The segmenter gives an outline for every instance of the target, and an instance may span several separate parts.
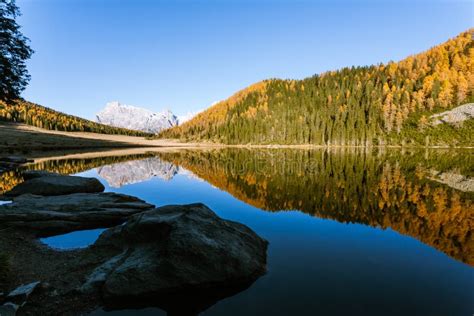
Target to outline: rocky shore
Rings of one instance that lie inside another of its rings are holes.
[[[0,205],[0,247],[6,259],[6,266],[0,268],[6,270],[4,281],[0,279],[0,315],[83,315],[98,308],[113,309],[149,307],[160,307],[172,315],[195,315],[211,306],[221,299],[236,294],[249,286],[266,271],[266,254],[268,242],[261,238],[245,225],[220,218],[204,204],[172,205],[158,208],[135,197],[112,193],[104,193],[104,188],[97,179],[57,175],[44,172],[24,172],[25,181],[3,196],[12,203]],[[38,238],[94,228],[106,228],[95,243],[87,248],[62,251],[53,249],[40,242]]]

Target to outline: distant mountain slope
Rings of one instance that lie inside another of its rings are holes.
[[[178,118],[170,111],[166,111],[155,113],[149,110],[143,108],[122,104],[118,102],[109,102],[103,110],[96,115],[97,122],[111,126],[146,132],[155,134],[162,130],[178,125]]]
[[[266,82],[258,82],[236,93],[228,99],[216,103],[206,110],[199,113],[194,117],[181,125],[164,131],[160,133],[160,137],[185,138],[198,140],[209,139],[211,135],[209,130],[213,126],[219,126],[225,123],[227,114],[233,107],[246,98],[249,94],[265,90]]]
[[[426,118],[435,113],[444,111],[474,99],[474,67],[473,28],[448,41],[427,51],[407,58],[399,62],[394,62],[366,67],[353,67],[325,73],[302,80],[287,80],[273,79],[263,81],[244,89],[228,99],[213,106],[182,125],[161,132],[159,136],[165,138],[179,138],[185,140],[202,140],[233,144],[305,144],[328,145],[357,145],[415,143],[425,142],[435,138],[419,137],[425,132]],[[467,140],[461,136],[458,143],[465,144]],[[432,133],[442,133],[444,129],[438,129]],[[413,133],[418,133],[416,139],[412,138]]]
[[[0,101],[0,120],[22,123],[50,130],[66,131],[73,132],[89,132],[105,134],[113,134],[135,136],[151,136],[151,134],[139,131],[113,127],[63,113],[43,106],[22,100],[19,100],[10,104]]]
[[[203,111],[204,110],[200,110],[198,111],[193,111],[187,112],[187,113],[183,115],[179,115],[177,116],[178,120],[178,125],[180,125],[190,120]]]

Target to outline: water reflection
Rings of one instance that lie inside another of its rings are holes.
[[[158,177],[165,180],[170,180],[179,172],[179,168],[175,165],[167,162],[165,162],[155,157],[153,158],[148,158],[109,165],[97,169],[99,175],[108,182],[109,185],[114,188],[119,188],[124,185],[142,182],[150,179],[154,177]]]
[[[41,170],[63,174],[73,174],[99,167],[121,162],[145,159],[145,158],[154,157],[154,155],[147,152],[139,154],[114,156],[104,156],[102,155],[94,157],[84,158],[56,159],[44,160],[24,166],[17,170],[11,170],[0,174],[0,195],[11,190],[15,186],[23,182],[24,181],[22,173],[26,171]]]
[[[168,180],[179,174],[186,174],[191,177],[197,177],[249,204],[266,211],[298,210],[318,217],[334,219],[340,222],[360,223],[376,227],[389,228],[413,237],[463,262],[474,265],[474,238],[472,233],[474,226],[474,181],[471,177],[474,173],[474,157],[471,152],[433,151],[414,151],[410,152],[388,151],[367,152],[359,150],[315,150],[261,149],[257,150],[237,149],[218,149],[212,150],[186,150],[159,152],[117,157],[102,157],[83,159],[52,160],[30,165],[22,170],[12,171],[0,175],[0,190],[6,191],[22,181],[21,173],[25,170],[45,170],[63,173],[76,173],[97,167],[98,174],[114,189],[124,185],[146,181],[154,177]]]
[[[411,151],[387,150],[366,151],[360,150],[215,149],[211,150],[177,150],[116,157],[56,160],[46,161],[0,175],[0,191],[21,182],[23,170],[47,170],[64,173],[77,173],[96,168],[84,175],[101,177],[114,191],[134,195],[155,204],[204,202],[220,213],[222,217],[238,221],[250,226],[270,241],[269,259],[270,273],[247,290],[206,310],[206,314],[238,314],[245,311],[255,314],[271,313],[282,315],[297,311],[303,314],[339,314],[355,310],[363,314],[390,314],[388,309],[393,309],[393,314],[432,314],[471,310],[472,305],[466,297],[472,290],[472,268],[474,261],[473,223],[474,219],[474,156],[472,151],[415,150]],[[445,256],[441,252],[465,264],[461,264]],[[342,225],[338,223],[354,223],[363,225]],[[352,306],[365,306],[359,310]]]
[[[126,185],[138,183],[146,181],[156,177],[165,180],[169,180],[178,174],[184,174],[191,178],[196,178],[194,174],[179,166],[162,160],[156,156],[156,154],[146,152],[142,154],[85,158],[47,160],[36,163],[30,164],[17,170],[8,171],[0,174],[0,195],[5,192],[9,191],[15,186],[24,181],[22,173],[26,171],[39,170],[44,170],[64,174],[74,174],[96,168],[100,177],[107,181],[108,185],[113,188],[119,188]]]
[[[54,249],[61,250],[70,250],[74,249],[85,248],[95,243],[100,235],[105,229],[94,229],[92,230],[85,230],[77,231],[65,234],[53,236],[51,237],[41,238],[40,241],[45,244]]]
[[[322,218],[328,218],[347,223],[360,223],[385,229],[389,228],[413,237],[463,262],[474,265],[474,238],[472,233],[474,226],[474,204],[470,177],[473,173],[473,156],[465,153],[439,152],[431,153],[421,152],[401,153],[397,151],[370,153],[361,151],[287,150],[242,150],[228,149],[196,152],[186,151],[159,154],[160,158],[186,168],[213,185],[230,193],[237,198],[261,209],[270,211],[297,210]],[[434,170],[442,170],[448,174],[454,170],[456,174],[464,172],[462,184],[463,190],[457,190],[458,182],[446,183],[432,180]]]

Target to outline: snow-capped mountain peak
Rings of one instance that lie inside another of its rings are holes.
[[[149,110],[143,108],[127,105],[115,101],[107,103],[106,107],[96,115],[97,122],[112,126],[142,131],[150,133],[157,133],[164,129],[166,129],[178,125],[178,119],[169,109],[161,112],[155,113]]]

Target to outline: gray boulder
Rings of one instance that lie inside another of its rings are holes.
[[[29,297],[39,286],[42,283],[38,281],[27,284],[24,284],[18,287],[9,294],[5,299],[6,303],[0,306],[0,316],[14,316],[17,312],[20,307],[25,305]]]
[[[15,316],[19,307],[19,306],[13,303],[9,302],[0,306],[0,316]]]
[[[92,286],[98,287],[107,305],[112,308],[132,305],[145,306],[155,305],[176,314],[194,314],[214,304],[217,300],[240,291],[250,285],[260,276],[266,272],[266,254],[268,242],[260,237],[245,225],[220,218],[202,203],[180,206],[166,206],[153,210],[134,215],[123,225],[112,228],[104,232],[94,246],[99,248],[116,249],[118,254],[97,268],[89,277],[81,290],[90,291]]]
[[[66,176],[59,175],[55,176],[46,176],[34,177],[18,185],[4,195],[11,197],[18,196],[24,194],[31,194],[45,196],[49,196],[64,195],[76,193],[94,193],[103,192],[105,188],[97,179],[74,176]]]
[[[63,176],[63,175],[56,173],[46,171],[42,170],[29,170],[25,171],[22,171],[21,174],[24,180],[28,180],[36,178],[52,176]]]
[[[27,300],[28,298],[33,292],[39,286],[41,282],[37,281],[31,283],[22,285],[18,287],[10,293],[8,294],[7,299],[9,302],[13,302],[17,304],[24,304]]]
[[[90,229],[104,227],[110,227],[121,224],[134,214],[153,209],[154,206],[134,197],[115,193],[78,193],[74,194],[59,196],[41,196],[26,194],[14,198],[11,204],[0,205],[0,227],[15,227],[30,230],[36,237],[44,237],[84,229]]]

